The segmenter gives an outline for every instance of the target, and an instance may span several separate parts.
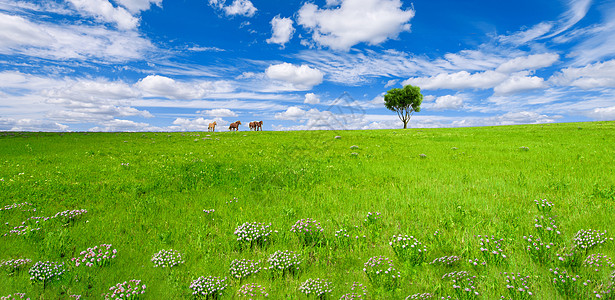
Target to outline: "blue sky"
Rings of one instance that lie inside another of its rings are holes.
[[[409,127],[452,127],[608,120],[615,120],[615,2],[603,0],[487,1],[315,0],[309,1],[219,0],[61,0],[54,1],[0,0],[0,130],[49,131],[202,131],[214,120],[224,132],[232,121],[241,120],[245,131],[249,121],[264,120],[264,130],[355,129],[401,128],[402,124],[394,113],[383,108],[383,95],[387,90],[409,84],[420,86],[425,97],[421,111],[412,117]]]

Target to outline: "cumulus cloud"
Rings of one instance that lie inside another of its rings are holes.
[[[589,89],[607,87],[615,87],[615,60],[610,60],[608,61],[595,63],[582,67],[571,67],[563,69],[559,72],[555,73],[549,80],[555,84],[560,85],[566,85],[573,86],[585,89]]]
[[[138,13],[142,11],[148,10],[151,6],[153,4],[159,7],[162,7],[162,1],[164,0],[116,0],[129,11],[134,14]]]
[[[268,44],[269,43],[282,45],[286,44],[290,40],[293,35],[295,30],[293,26],[293,21],[289,18],[280,18],[279,15],[271,19],[272,33],[272,37],[266,40]]]
[[[209,81],[195,82],[180,82],[168,77],[157,75],[149,75],[135,84],[135,87],[139,88],[144,94],[145,96],[154,97],[160,97],[174,99],[199,99],[213,93],[222,93],[231,91],[234,89],[225,81],[219,81],[213,82]]]
[[[203,114],[215,117],[235,117],[238,115],[237,114],[229,109],[223,108],[218,108],[220,109],[216,109],[201,111],[196,112],[202,114]]]
[[[224,11],[227,16],[233,16],[238,15],[242,16],[251,17],[255,14],[257,10],[253,4],[250,0],[234,0],[230,5],[226,5],[226,0],[209,0],[209,4],[213,7]]]
[[[321,103],[320,102],[320,97],[313,93],[307,93],[305,96],[305,98],[304,103],[308,104],[312,104],[312,105]]]
[[[33,119],[25,119],[3,118],[0,117],[0,131],[68,131],[69,126],[60,123],[43,120]]]
[[[462,71],[450,74],[446,73],[442,73],[435,76],[427,77],[417,77],[408,79],[403,82],[403,85],[412,84],[426,90],[445,89],[485,89],[492,88],[504,81],[508,76],[499,72],[491,71],[479,72],[472,74],[466,71]]]
[[[510,60],[500,65],[496,70],[497,72],[508,73],[525,70],[536,70],[541,68],[548,67],[552,65],[559,60],[559,55],[555,53],[543,53],[545,54],[540,54],[518,57]]]
[[[76,9],[83,13],[94,17],[102,22],[111,23],[115,23],[119,29],[126,30],[131,30],[136,28],[139,23],[139,19],[135,17],[122,7],[115,7],[107,0],[68,0]]]
[[[86,59],[90,58],[101,59],[108,61],[122,61],[141,58],[155,46],[134,31],[120,32],[107,29],[102,27],[79,25],[61,25],[33,22],[21,16],[4,14],[0,12],[0,53],[10,55],[20,54],[39,58],[56,59]]]
[[[519,92],[537,89],[545,88],[546,86],[543,78],[535,76],[514,75],[510,77],[503,82],[498,85],[493,89],[496,94],[511,94]]]
[[[586,115],[596,120],[604,120],[602,121],[609,120],[615,120],[615,106],[610,106],[612,107],[607,107],[595,108]]]
[[[459,109],[463,107],[463,99],[461,96],[457,95],[447,95],[436,98],[435,102],[431,107],[432,109],[437,110],[454,110]]]
[[[371,45],[378,45],[389,39],[395,39],[402,32],[411,30],[409,22],[414,16],[416,12],[412,9],[403,10],[401,1],[397,0],[342,0],[338,1],[328,1],[329,5],[341,3],[340,7],[322,9],[312,3],[305,3],[299,11],[298,23],[312,32],[312,38],[317,44],[338,50],[348,50],[353,46],[360,43],[367,43]]]
[[[275,119],[282,120],[291,120],[296,121],[306,115],[307,111],[303,110],[299,107],[293,106],[294,107],[290,107],[285,111],[280,113],[276,113],[275,115]]]
[[[323,74],[320,70],[311,68],[306,65],[296,66],[289,63],[281,63],[283,64],[271,65],[266,69],[265,73],[268,78],[288,83],[298,90],[309,90],[314,86],[323,82]]]

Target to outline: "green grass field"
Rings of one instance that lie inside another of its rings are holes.
[[[265,288],[269,299],[307,298],[298,288],[309,278],[321,278],[331,283],[332,291],[325,294],[331,300],[353,292],[368,299],[401,299],[417,293],[431,293],[434,299],[449,296],[453,299],[527,299],[527,292],[509,292],[503,271],[523,274],[534,299],[574,299],[594,296],[594,290],[607,289],[614,269],[599,253],[615,260],[615,205],[615,122],[580,123],[470,128],[352,131],[252,132],[196,133],[0,133],[0,208],[27,202],[31,204],[0,211],[0,261],[23,258],[32,260],[20,268],[0,268],[0,297],[20,292],[33,299],[76,299],[68,296],[81,294],[81,299],[100,299],[115,284],[138,278],[147,289],[140,299],[180,299],[192,297],[191,281],[203,276],[229,277],[221,299],[237,298],[237,291],[243,284],[256,283]],[[260,260],[263,267],[269,266],[268,257],[279,249],[299,252],[302,261],[297,272],[274,272],[266,269],[240,280],[232,277],[228,268],[235,259]],[[71,260],[85,249],[109,243],[118,255],[105,266],[76,266]],[[240,243],[234,229],[246,222],[272,223],[268,242]],[[44,283],[30,280],[29,269],[38,261],[64,262],[67,272]],[[400,277],[364,272],[364,264],[373,256],[389,257]],[[179,250],[185,262],[172,268],[155,268],[151,257],[163,249]],[[394,235],[411,235],[428,248],[426,254],[409,247],[396,251],[389,243]],[[306,237],[290,231],[296,221],[308,218],[318,221],[324,231]],[[501,251],[493,255],[481,250],[478,234],[501,239]],[[553,283],[554,275],[548,270],[556,267],[581,277],[564,285]],[[592,237],[605,242],[594,246],[587,240],[572,241],[579,230],[598,230],[605,235]],[[554,244],[538,253],[526,250],[529,234]],[[554,217],[558,228],[551,231],[535,227],[536,216]],[[33,216],[51,217],[64,210],[88,210],[77,218],[28,219]],[[468,271],[459,289],[444,275],[455,271]],[[539,211],[534,201],[545,199],[554,204],[551,211]],[[430,264],[434,259],[446,256],[457,256],[452,265]],[[600,260],[601,267],[584,266],[587,255]],[[6,234],[24,222],[25,234]],[[472,293],[463,292],[468,278],[472,279]],[[352,283],[364,285],[366,296],[360,288],[351,291]],[[375,220],[364,221],[369,213],[380,213]],[[477,259],[478,267],[468,262]],[[555,254],[563,254],[564,263]]]

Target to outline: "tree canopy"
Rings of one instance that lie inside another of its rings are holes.
[[[420,88],[412,85],[407,85],[402,88],[395,88],[388,91],[384,97],[384,104],[387,109],[397,112],[398,116],[404,124],[404,129],[406,129],[409,121],[414,112],[420,112],[420,106],[423,100],[423,96],[420,91]]]

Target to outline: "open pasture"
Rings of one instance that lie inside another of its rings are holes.
[[[449,297],[456,299],[560,299],[595,298],[594,290],[604,296],[614,278],[615,241],[615,122],[557,124],[471,128],[353,131],[146,133],[0,133],[0,262],[0,297],[21,292],[33,299],[99,299],[115,285],[126,282],[144,299],[190,299],[195,291],[224,299],[239,298],[242,291],[271,299],[317,298],[317,292],[330,299],[403,299],[411,295],[416,299]],[[40,261],[56,263],[44,278]],[[559,276],[576,278],[562,283]]]

